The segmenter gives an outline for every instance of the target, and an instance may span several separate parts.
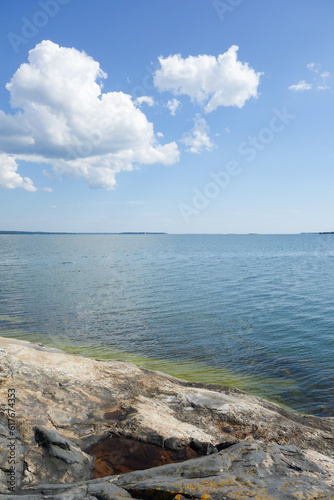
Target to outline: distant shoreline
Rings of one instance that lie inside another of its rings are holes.
[[[11,231],[1,230],[0,235],[166,235],[170,234],[181,235],[225,235],[258,236],[283,235],[286,233],[174,233],[158,232],[68,232],[28,231]],[[334,235],[334,231],[328,231],[326,232],[313,232],[291,233],[287,233],[286,235]]]
[[[32,231],[0,231],[0,235],[165,235],[168,233],[160,232],[123,232],[119,233],[91,232],[54,232]]]

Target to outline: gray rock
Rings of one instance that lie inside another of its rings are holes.
[[[17,395],[15,419],[16,459],[16,491],[11,495],[6,481],[9,462],[6,446],[8,438],[8,417],[3,410],[0,414],[0,500],[11,498],[26,500],[54,499],[58,500],[128,498],[152,498],[163,499],[202,498],[222,499],[237,498],[304,499],[334,499],[334,419],[313,417],[291,413],[274,404],[229,387],[190,383],[163,374],[142,369],[134,365],[118,361],[103,362],[67,354],[61,351],[17,340],[0,338],[0,401],[7,401],[8,389],[15,388]],[[213,453],[190,461],[93,480],[91,469],[92,460],[86,451],[109,435],[131,438],[139,442],[152,443],[176,451],[186,446],[204,454]]]
[[[25,448],[22,437],[17,429],[15,419],[8,420],[8,408],[0,413],[0,491],[7,490],[7,486],[11,486],[14,482],[16,487],[20,487],[23,479],[24,470]],[[13,477],[12,475],[12,471],[16,471]],[[15,425],[11,425],[13,421]]]
[[[70,478],[70,480],[74,482],[82,480],[90,476],[92,469],[93,459],[79,448],[59,434],[57,431],[51,431],[39,426],[35,427],[35,441],[43,450],[42,462],[40,465],[41,469],[44,469],[43,480],[55,482],[61,482],[64,477]]]
[[[218,448],[212,445],[212,443],[208,442],[202,442],[196,439],[192,439],[189,444],[190,447],[196,451],[203,455],[206,455],[217,452]],[[221,445],[221,449],[228,447],[227,445],[226,447],[226,443],[225,443]]]
[[[127,491],[119,487],[114,484],[101,481],[101,482],[93,484],[88,484],[88,492],[93,495],[100,500],[104,500],[129,499],[134,498]]]
[[[169,498],[181,494],[188,498],[200,499],[205,498],[219,499],[226,498],[238,498],[280,499],[285,500],[302,498],[307,499],[334,498],[334,490],[324,482],[327,472],[308,460],[298,448],[256,442],[250,443],[242,442],[216,454],[187,461],[181,464],[173,464],[145,471],[132,472],[119,478],[116,484],[127,490],[132,494],[141,498]]]
[[[293,446],[282,446],[254,441],[239,443],[217,453],[177,464],[171,464],[147,470],[134,472],[118,476],[84,482],[73,485],[42,485],[24,497],[16,493],[15,498],[19,500],[99,500],[154,499],[158,500],[173,499],[178,500],[189,499],[214,500],[233,499],[284,500],[312,500],[323,499],[332,500],[334,496],[334,489],[325,482],[329,475],[324,469],[308,459],[301,450]],[[8,500],[14,497],[4,496],[0,500]]]

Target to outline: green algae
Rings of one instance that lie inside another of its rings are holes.
[[[18,317],[7,315],[0,315],[0,322],[3,322],[12,324],[16,324],[25,323],[25,321],[22,317]]]
[[[204,362],[195,361],[190,359],[168,360],[157,357],[151,357],[124,350],[111,344],[107,345],[93,344],[89,345],[63,337],[49,337],[16,329],[0,330],[0,335],[7,338],[12,338],[42,344],[48,347],[60,349],[68,353],[105,361],[119,360],[131,363],[149,370],[162,372],[183,380],[190,382],[212,384],[236,388],[270,401],[291,412],[299,413],[284,403],[284,399],[279,395],[287,388],[294,392],[298,391],[298,382],[291,377],[282,379],[273,377],[248,375],[243,373],[233,371],[223,366],[212,366]]]

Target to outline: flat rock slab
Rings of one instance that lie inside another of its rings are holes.
[[[97,498],[101,500],[112,498],[213,498],[333,498],[334,472],[334,419],[293,414],[274,404],[229,387],[189,383],[158,372],[152,372],[121,361],[104,362],[67,354],[62,351],[23,341],[0,338],[0,487],[1,499],[12,493],[16,499],[25,492],[25,499],[34,498],[80,499]],[[213,454],[189,461],[92,481],[93,460],[88,451],[111,436],[133,439],[169,450],[177,451],[189,446],[203,454],[219,451]],[[100,487],[109,489],[104,493],[94,491]],[[10,476],[15,484],[10,490]],[[10,462],[14,457],[14,464],[10,470]]]
[[[219,499],[223,498],[290,499],[303,498],[307,499],[331,497],[334,493],[333,488],[324,484],[323,479],[327,474],[320,467],[309,461],[295,446],[283,447],[276,445],[256,442],[250,443],[244,442],[233,446],[219,453],[186,462],[182,464],[169,465],[143,472],[136,472],[122,476],[116,483],[138,498],[149,498],[154,491],[152,498],[174,498],[179,494],[189,498],[206,498]]]

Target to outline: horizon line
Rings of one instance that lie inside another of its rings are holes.
[[[196,233],[174,233],[147,231],[133,231],[111,232],[93,232],[47,231],[37,231],[15,230],[0,230],[0,235],[247,235],[251,236],[272,235],[299,235],[322,234],[334,234],[334,231],[315,231],[311,232],[289,233],[260,233],[256,232],[240,233],[204,233],[200,232]]]

